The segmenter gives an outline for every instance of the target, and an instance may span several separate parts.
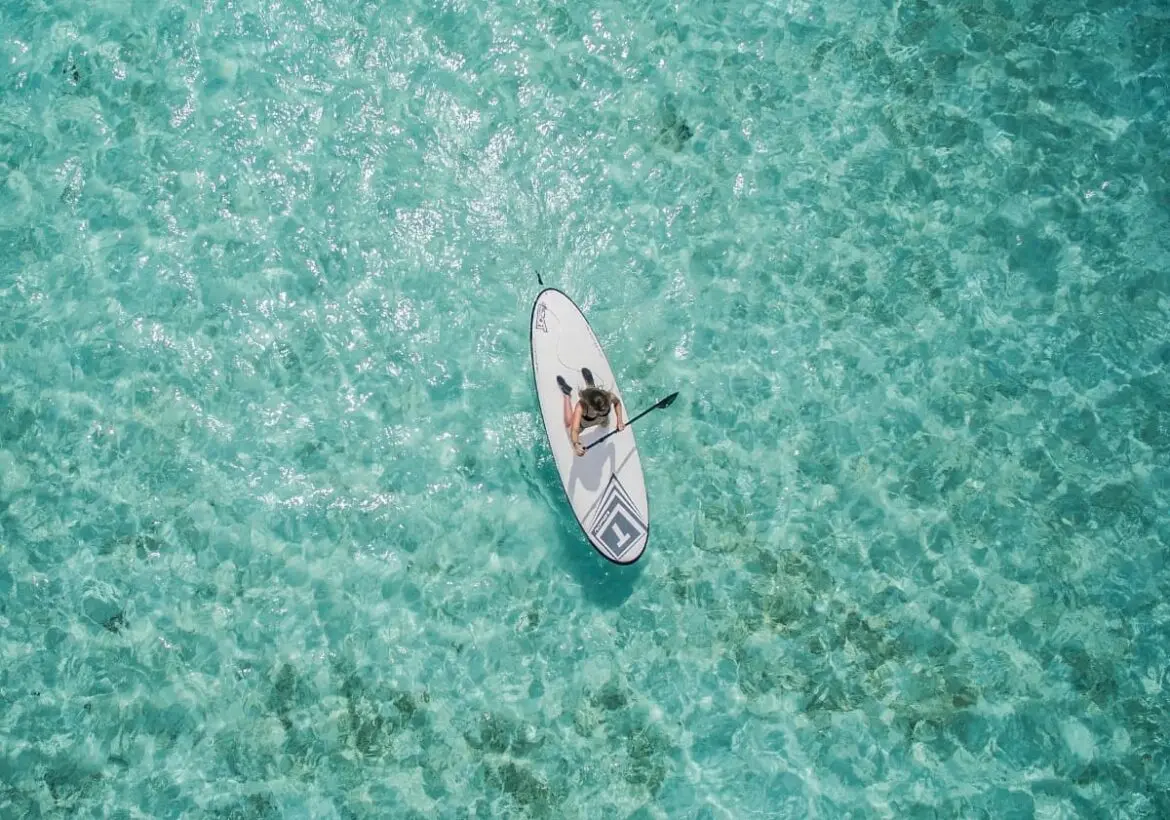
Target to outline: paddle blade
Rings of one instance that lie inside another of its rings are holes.
[[[678,396],[680,392],[675,392],[666,397],[659,402],[655,406],[656,409],[666,409],[673,403]]]

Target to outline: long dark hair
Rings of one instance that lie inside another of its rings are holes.
[[[580,399],[589,412],[589,415],[595,418],[609,413],[612,405],[611,397],[608,392],[596,387],[588,387],[580,392]]]

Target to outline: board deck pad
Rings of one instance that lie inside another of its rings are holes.
[[[613,393],[622,401],[624,419],[628,421],[631,414],[599,342],[583,313],[567,295],[555,288],[545,288],[537,297],[533,306],[530,336],[535,385],[548,441],[570,506],[589,543],[605,558],[617,564],[632,564],[643,554],[649,538],[649,512],[644,478],[632,426],[588,451],[581,457],[575,456],[564,420],[563,395],[555,379],[559,374],[574,389],[569,401],[575,405],[580,390],[586,386],[580,369],[591,369],[596,385]],[[586,428],[580,435],[584,447],[614,430],[611,413],[611,426]]]

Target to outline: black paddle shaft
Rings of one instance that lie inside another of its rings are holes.
[[[680,392],[675,392],[666,397],[629,420],[625,426],[631,425],[636,421],[654,410],[664,409],[670,406],[678,396]],[[585,449],[587,450],[598,445],[620,431],[614,430],[604,436],[589,444]]]

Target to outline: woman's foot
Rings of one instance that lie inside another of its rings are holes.
[[[593,375],[588,368],[582,368],[581,371],[583,377],[586,383],[589,387],[594,387],[595,383]]]
[[[562,376],[558,375],[556,379],[558,385],[565,396],[569,396],[572,392],[572,388],[568,384]]]

